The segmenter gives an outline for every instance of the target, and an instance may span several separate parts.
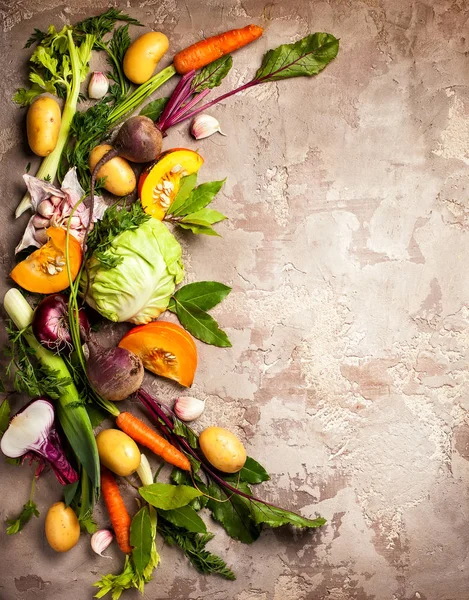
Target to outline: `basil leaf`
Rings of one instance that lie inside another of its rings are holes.
[[[139,114],[142,116],[146,116],[153,120],[153,121],[157,121],[161,115],[166,105],[170,98],[160,98],[151,102],[145,106]]]
[[[202,281],[188,284],[178,289],[174,295],[179,301],[193,304],[202,310],[207,311],[211,309],[221,302],[231,291],[231,287],[215,281]]]
[[[211,226],[209,223],[203,224],[197,224],[183,223],[179,222],[178,225],[182,228],[187,230],[191,230],[195,234],[203,234],[213,236],[221,237]]]
[[[232,59],[231,55],[226,55],[214,61],[203,68],[194,79],[191,85],[192,91],[195,93],[199,93],[205,89],[210,89],[219,86],[230,70],[232,66]]]
[[[139,492],[143,499],[153,506],[160,509],[169,510],[185,506],[195,498],[201,495],[201,492],[192,487],[184,485],[175,485],[160,483],[155,483],[150,485],[139,488]]]
[[[200,185],[194,189],[183,204],[175,209],[173,204],[171,208],[171,213],[175,216],[184,216],[197,211],[205,207],[212,202],[213,199],[221,189],[226,179],[219,181],[207,182]]]
[[[292,44],[285,44],[267,52],[264,56],[261,66],[255,75],[255,81],[263,80],[262,82],[272,81],[301,76],[312,76],[317,74],[323,69],[336,57],[339,47],[339,40],[329,33],[314,33]]]
[[[189,223],[201,225],[206,226],[214,224],[223,220],[227,219],[227,217],[218,211],[206,208],[203,209],[185,216],[182,220],[183,223]]]
[[[152,527],[148,507],[145,506],[137,512],[132,521],[130,529],[130,543],[132,547],[132,558],[136,570],[140,577],[151,559],[152,540]]]
[[[217,322],[207,313],[191,303],[180,302],[175,297],[177,315],[179,320],[185,329],[195,337],[205,343],[220,347],[231,347],[231,343],[228,338],[227,334],[219,328]]]
[[[68,484],[63,487],[64,501],[66,506],[68,507],[72,502],[75,496],[78,487],[80,483],[80,479],[75,482],[70,484]]]
[[[232,475],[225,475],[224,479],[229,482],[240,481],[252,484],[257,484],[269,480],[270,477],[266,470],[256,461],[250,457],[247,457],[244,467],[239,472]]]
[[[213,518],[220,522],[230,536],[244,543],[251,543],[259,537],[260,533],[260,526],[253,520],[250,507],[250,501],[238,495],[228,492],[229,495],[215,483],[211,482],[209,486],[209,494],[211,497],[206,506],[211,510]],[[235,487],[248,494],[252,494],[246,483],[239,483]]]
[[[181,207],[183,206],[193,190],[195,188],[197,179],[197,172],[182,178],[178,192],[175,197],[167,212],[168,214],[172,214]]]
[[[191,506],[184,506],[177,509],[167,511],[161,510],[159,512],[165,519],[174,525],[182,528],[188,531],[196,533],[204,533],[207,531],[205,523]]]
[[[8,399],[4,399],[0,407],[0,435],[3,435],[7,428],[8,428],[10,416],[10,407]]]
[[[325,524],[326,520],[320,517],[313,520],[305,518],[295,513],[273,506],[269,506],[259,502],[251,501],[251,512],[253,518],[257,525],[264,524],[268,525],[271,527],[277,527],[288,524],[297,527],[317,528]]]
[[[28,523],[33,516],[39,517],[39,512],[36,505],[33,501],[29,500],[24,505],[22,511],[19,516],[15,519],[6,519],[6,522],[9,526],[5,532],[9,535],[13,535],[17,533],[22,530],[24,526]]]

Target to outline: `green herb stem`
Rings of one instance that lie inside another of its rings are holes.
[[[123,102],[117,104],[110,113],[108,120],[110,126],[114,125],[122,120],[126,115],[134,110],[147,98],[162,85],[172,77],[176,72],[174,65],[171,64],[134,90]]]

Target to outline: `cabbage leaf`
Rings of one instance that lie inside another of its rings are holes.
[[[114,238],[104,252],[95,252],[89,260],[81,282],[82,292],[86,294],[86,302],[103,316],[113,322],[128,321],[137,324],[144,324],[159,317],[166,309],[177,284],[181,282],[184,274],[181,246],[163,223],[153,218],[145,221],[136,228],[124,231]]]

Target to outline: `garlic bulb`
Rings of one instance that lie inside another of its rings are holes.
[[[85,193],[78,181],[76,173],[76,166],[68,171],[63,180],[61,189],[55,187],[47,182],[26,174],[23,177],[31,197],[31,206],[35,211],[26,228],[21,241],[15,249],[15,254],[30,246],[40,247],[48,241],[47,228],[52,227],[67,229],[69,225],[69,218],[73,210],[73,216],[70,220],[70,232],[78,241],[82,242],[87,226],[91,229],[96,221],[102,218],[107,205],[100,196],[95,196],[94,209],[90,224],[90,212],[88,207],[79,201]]]
[[[94,552],[103,557],[105,556],[102,553],[111,543],[113,539],[114,535],[107,529],[103,529],[96,532],[92,535],[91,540],[91,546]]]
[[[222,135],[226,135],[220,130],[219,122],[213,117],[207,114],[198,114],[193,120],[190,127],[192,135],[198,140],[208,137],[217,132]]]
[[[92,99],[99,99],[103,98],[106,94],[108,90],[109,86],[109,82],[106,76],[101,72],[93,72],[89,83],[88,90],[88,97]]]
[[[203,401],[193,397],[181,397],[176,400],[174,407],[174,411],[179,419],[183,421],[191,421],[196,419],[203,413],[205,406],[205,400]]]

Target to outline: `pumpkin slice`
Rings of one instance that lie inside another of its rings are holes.
[[[191,336],[180,326],[166,321],[157,321],[136,327],[126,334],[119,343],[119,347],[127,349],[140,357],[145,368],[156,374],[176,381],[187,388],[192,385],[197,365],[197,351],[195,343]]]
[[[10,277],[22,288],[33,293],[48,294],[59,292],[68,288],[70,284],[67,272],[66,257],[66,232],[63,228],[49,227],[47,230],[48,242],[28,256],[25,260],[17,264],[11,272]],[[71,276],[74,281],[80,270],[83,255],[81,246],[76,237],[69,235],[69,255]]]
[[[169,207],[174,200],[179,190],[182,177],[198,172],[204,161],[198,153],[191,150],[178,148],[162,153],[154,163],[144,171],[140,177],[138,188],[142,206],[146,212],[159,220],[163,219]]]

